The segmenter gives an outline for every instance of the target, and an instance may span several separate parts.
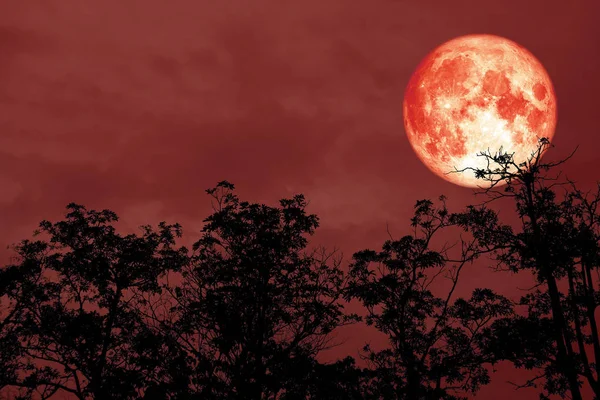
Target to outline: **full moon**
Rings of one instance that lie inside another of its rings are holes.
[[[449,172],[466,168],[485,168],[486,158],[477,155],[483,151],[514,153],[514,160],[519,163],[527,160],[538,147],[538,139],[544,137],[552,140],[556,124],[556,97],[550,77],[540,62],[526,49],[513,41],[493,35],[469,35],[453,39],[436,48],[423,59],[412,76],[406,89],[403,106],[404,124],[409,141],[420,160],[434,173],[450,182],[467,187],[486,187],[486,182],[476,178],[472,170],[453,173]]]

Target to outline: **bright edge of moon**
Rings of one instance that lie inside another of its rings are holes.
[[[424,58],[413,74],[406,88],[403,105],[405,132],[418,158],[433,172],[447,181],[466,187],[485,187],[487,182],[476,178],[472,170],[453,173],[448,172],[468,168],[485,168],[486,160],[476,154],[489,150],[495,154],[501,147],[504,152],[513,153],[516,163],[526,161],[537,148],[539,138],[545,137],[552,141],[556,125],[557,111],[555,91],[548,73],[532,53],[513,41],[498,36],[481,34],[462,36],[449,41],[436,48]]]

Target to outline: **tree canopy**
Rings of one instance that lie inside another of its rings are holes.
[[[119,234],[116,229],[117,215],[109,210],[89,210],[82,205],[69,204],[64,219],[56,222],[42,221],[34,236],[15,245],[12,261],[0,268],[0,396],[17,399],[58,398],[99,399],[231,399],[272,400],[326,399],[454,400],[471,398],[493,379],[493,365],[504,360],[538,374],[534,378],[513,384],[518,387],[539,387],[539,398],[585,398],[584,383],[599,399],[600,340],[596,318],[600,297],[598,284],[600,191],[585,192],[556,172],[561,162],[543,162],[541,156],[551,144],[543,139],[529,160],[514,160],[513,154],[482,152],[489,164],[474,173],[490,187],[479,192],[486,200],[457,211],[447,210],[445,198],[417,200],[407,234],[384,242],[380,250],[360,249],[347,261],[338,252],[310,243],[320,219],[307,211],[308,201],[300,194],[282,200],[275,206],[240,200],[233,185],[225,180],[207,191],[213,207],[191,249],[177,243],[183,234],[181,225],[161,222],[155,227],[144,225],[138,234]],[[537,283],[518,299],[511,299],[482,285],[463,298],[456,295],[464,267],[475,262],[483,268],[486,263],[499,274],[529,270]],[[365,344],[356,360],[349,353],[332,362],[322,362],[323,352],[340,344],[334,335],[339,327],[363,322],[386,338],[385,343]],[[493,202],[501,198],[512,200],[516,219],[501,218]],[[348,312],[348,301],[360,304],[364,316]]]
[[[512,361],[517,368],[542,368],[541,372],[534,378],[517,386],[535,386],[537,381],[541,381],[544,392],[540,394],[540,399],[556,393],[562,397],[568,394],[574,399],[582,399],[581,378],[586,380],[596,397],[600,399],[600,390],[597,367],[600,363],[600,340],[596,319],[596,310],[599,304],[598,271],[600,253],[597,206],[600,201],[600,186],[596,192],[582,192],[574,182],[562,177],[556,168],[569,158],[552,163],[543,161],[542,156],[551,145],[547,139],[541,138],[537,149],[528,160],[515,160],[513,154],[500,151],[496,153],[482,152],[480,156],[488,159],[487,168],[475,170],[476,175],[491,185],[481,193],[489,199],[478,206],[473,206],[455,217],[464,228],[471,231],[480,244],[491,249],[497,267],[514,272],[524,270],[532,271],[538,284],[518,302],[525,314],[496,320],[488,333],[492,333],[489,350],[500,359]],[[490,207],[492,201],[507,197],[513,202],[520,225],[515,228],[499,220],[498,213]]]

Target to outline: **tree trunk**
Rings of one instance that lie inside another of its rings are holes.
[[[568,381],[573,400],[582,400],[576,372],[570,357],[572,350],[566,330],[566,325],[562,308],[560,302],[559,291],[553,274],[547,261],[546,252],[542,245],[540,230],[538,224],[538,220],[535,211],[535,203],[533,199],[534,181],[526,179],[524,182],[526,190],[526,207],[528,216],[533,234],[533,243],[528,244],[533,247],[537,268],[547,284],[551,302],[552,318],[554,326],[554,340],[557,346],[557,361],[558,367]],[[566,352],[569,347],[571,352]]]
[[[571,299],[569,302],[572,314],[573,314],[576,333],[576,337],[580,356],[582,360],[584,371],[584,375],[592,387],[596,387],[597,383],[593,375],[586,352],[581,323],[579,317],[579,312],[576,299],[577,295],[574,284],[574,279],[573,272],[570,268],[567,272],[568,276],[569,291],[571,295]]]
[[[559,293],[554,276],[547,271],[546,276],[551,300],[551,304],[554,326],[554,334],[558,352],[557,356],[558,366],[568,380],[573,400],[582,400],[576,372],[573,366],[573,361],[570,356],[572,351],[568,353],[567,350],[570,344],[564,328],[565,324],[564,317],[559,298]]]
[[[596,369],[600,364],[600,337],[598,331],[595,315],[596,305],[595,305],[593,281],[591,273],[591,267],[586,263],[582,267],[582,271],[584,274],[584,287],[586,290],[586,310],[590,326],[593,344]],[[596,376],[596,385],[593,385],[593,389],[596,396],[600,399],[600,375],[597,371]]]
[[[421,382],[420,371],[419,371],[416,358],[410,349],[404,349],[404,357],[406,364],[406,398],[410,399],[421,400]]]

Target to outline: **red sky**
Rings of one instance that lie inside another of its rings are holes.
[[[402,117],[402,94],[414,68],[430,50],[453,37],[473,33],[488,33],[507,37],[526,47],[544,64],[554,83],[558,99],[558,125],[551,157],[561,158],[580,145],[575,157],[563,168],[568,176],[587,186],[598,180],[597,118],[600,94],[600,4],[597,0],[557,1],[540,0],[368,1],[284,1],[220,2],[198,1],[0,1],[0,240],[2,260],[9,254],[3,247],[29,236],[41,219],[60,219],[68,202],[115,210],[130,227],[164,220],[182,223],[187,232],[198,231],[211,206],[203,191],[224,178],[236,184],[243,199],[274,204],[278,199],[301,191],[311,200],[310,211],[320,215],[322,226],[313,243],[339,247],[347,254],[366,247],[378,248],[387,237],[386,222],[396,237],[407,233],[414,200],[447,195],[453,208],[474,202],[471,190],[453,185],[435,176],[416,158],[405,136]],[[511,296],[520,284],[514,276],[498,275],[482,267],[470,270],[461,283],[463,294],[476,286],[491,286]],[[505,373],[477,397],[489,399],[525,399],[535,397],[535,391],[514,392],[503,383]],[[369,338],[370,330],[354,329],[340,336],[349,341],[340,353],[351,352]]]

